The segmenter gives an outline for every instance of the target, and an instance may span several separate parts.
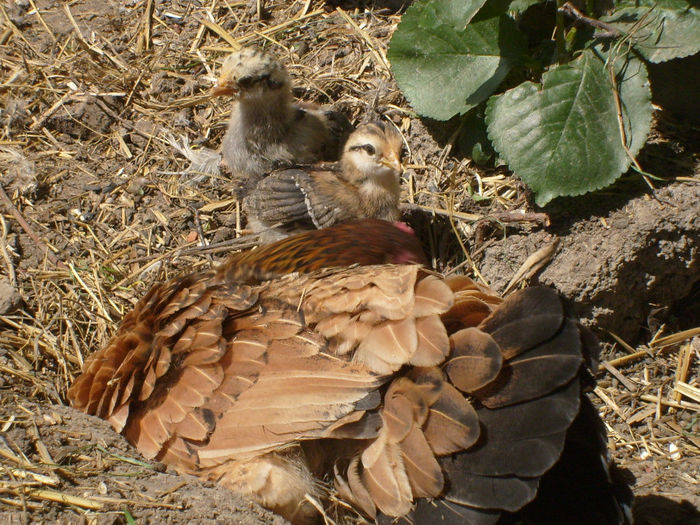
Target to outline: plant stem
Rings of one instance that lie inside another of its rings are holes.
[[[595,11],[595,0],[586,0],[586,12],[589,16],[594,17],[598,15]]]
[[[558,8],[558,13],[566,14],[577,21],[584,23],[594,28],[606,31],[595,35],[599,38],[616,38],[622,36],[622,33],[617,28],[610,24],[586,16],[577,9],[571,2],[568,1]]]
[[[564,33],[564,16],[561,9],[564,4],[564,0],[557,0],[556,24],[555,35],[557,54],[557,60],[560,64],[566,61],[566,49]]]

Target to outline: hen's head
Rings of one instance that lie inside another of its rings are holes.
[[[249,98],[265,96],[269,92],[290,91],[290,79],[286,68],[273,57],[255,48],[242,48],[228,56],[223,62],[219,79],[212,90],[212,95],[231,95],[237,98]]]
[[[364,219],[340,224],[327,228],[315,230],[292,236],[277,242],[260,247],[254,250],[233,255],[218,269],[218,276],[230,280],[246,282],[270,279],[295,272],[306,273],[325,268],[359,265],[394,264],[425,264],[426,260],[419,242],[411,229],[403,223],[394,223],[376,219]]]

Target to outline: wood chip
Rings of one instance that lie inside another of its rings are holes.
[[[625,415],[624,415],[619,407],[611,397],[599,386],[594,388],[594,393],[608,406],[624,421],[628,421]]]
[[[609,372],[617,379],[631,392],[637,392],[637,385],[631,380],[627,378],[619,371],[612,365],[608,361],[604,361],[600,364],[604,368]]]
[[[633,425],[648,418],[656,412],[656,406],[648,406],[640,410],[628,418],[626,422],[630,425]]]

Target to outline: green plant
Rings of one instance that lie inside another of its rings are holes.
[[[572,3],[557,0],[557,5],[538,0],[418,0],[407,10],[391,40],[388,56],[401,91],[420,115],[443,121],[462,114],[465,120],[459,140],[464,150],[481,155],[492,147],[534,191],[537,204],[544,205],[559,195],[580,195],[609,185],[631,166],[642,172],[635,160],[649,133],[652,117],[651,93],[645,62],[660,62],[700,52],[700,11],[686,0],[661,0],[657,2],[620,0],[609,14],[598,19],[585,16]]]

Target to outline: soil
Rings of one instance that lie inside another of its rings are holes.
[[[583,322],[601,331],[611,331],[626,340],[635,342],[649,339],[661,321],[673,316],[674,305],[692,303],[700,277],[698,250],[700,246],[700,216],[697,205],[700,194],[700,185],[692,188],[676,184],[659,189],[652,200],[645,195],[628,199],[617,209],[585,219],[568,220],[552,216],[553,227],[529,234],[515,234],[486,248],[476,259],[483,276],[497,290],[503,290],[511,277],[530,254],[559,238],[558,251],[536,280],[542,284],[555,287],[572,302],[572,309]],[[672,319],[683,329],[698,326],[698,316],[686,308],[683,318]],[[655,310],[656,323],[649,328],[646,321]],[[666,311],[657,311],[661,305]]]
[[[2,202],[0,280],[0,523],[155,523],[283,523],[282,519],[219,487],[173,473],[143,458],[104,422],[65,407],[65,392],[88,354],[105,344],[126,311],[153,283],[181,271],[210,265],[249,241],[241,237],[239,215],[226,180],[213,178],[197,184],[184,172],[188,161],[174,152],[162,133],[186,136],[195,147],[218,147],[226,124],[226,101],[205,99],[229,45],[217,32],[225,31],[244,45],[266,45],[288,64],[298,98],[335,106],[357,123],[381,115],[399,125],[408,144],[404,219],[413,226],[436,270],[471,270],[461,245],[471,254],[475,269],[497,290],[503,290],[527,256],[559,237],[559,248],[546,266],[527,280],[556,287],[604,342],[603,358],[619,375],[603,367],[594,397],[610,431],[611,456],[627,471],[636,494],[638,524],[700,523],[700,412],[697,402],[676,392],[678,381],[699,387],[700,339],[689,335],[673,345],[653,345],[656,338],[700,326],[698,130],[661,110],[655,114],[655,128],[639,160],[648,171],[669,178],[653,191],[636,175],[628,175],[606,191],[574,200],[560,199],[545,210],[534,209],[527,188],[504,169],[477,168],[449,143],[457,122],[439,123],[417,120],[379,57],[400,18],[401,2],[343,2],[339,11],[333,3],[269,1],[259,3],[158,1],[149,19],[145,1],[77,0],[67,4],[45,0],[7,2],[0,40],[0,182],[17,212]],[[450,221],[439,213],[452,205],[455,211],[479,215],[482,219]],[[214,19],[220,29],[207,29],[200,21]],[[658,398],[675,400],[675,407],[658,402]]]
[[[283,519],[213,483],[205,483],[196,478],[165,471],[164,465],[146,461],[118,434],[104,421],[64,406],[35,404],[19,398],[24,421],[14,426],[4,436],[5,444],[26,453],[44,446],[55,463],[66,467],[47,472],[57,483],[46,489],[89,500],[103,509],[79,514],[57,505],[44,504],[37,510],[33,502],[26,501],[27,509],[4,510],[0,515],[2,523],[32,523],[36,522],[113,524],[124,523],[127,513],[142,523],[182,524],[187,523],[215,524],[236,523],[287,523]]]

